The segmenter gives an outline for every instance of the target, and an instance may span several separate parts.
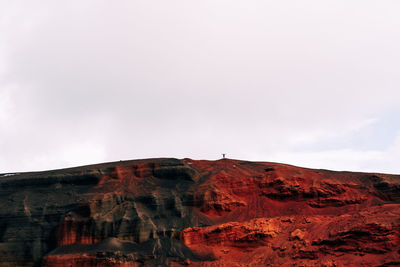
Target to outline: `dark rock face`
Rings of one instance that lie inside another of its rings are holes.
[[[186,265],[201,266],[259,266],[272,265],[341,266],[345,265],[388,266],[400,263],[400,175],[373,174],[306,169],[282,164],[246,162],[226,159],[217,161],[201,161],[169,159],[149,159],[101,164],[55,171],[0,175],[0,266],[181,266]]]

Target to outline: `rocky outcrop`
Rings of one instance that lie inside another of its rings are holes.
[[[201,228],[197,227],[193,228],[188,228],[182,231],[180,239],[188,246],[201,244],[202,245],[220,245],[222,244],[232,246],[245,246],[243,247],[264,244],[266,240],[276,236],[280,229],[279,224],[274,221],[271,224],[270,220],[263,218],[255,219],[246,222],[233,222]]]
[[[149,159],[147,160],[122,161],[54,171],[0,175],[0,266],[194,266],[286,266],[298,265],[309,266],[341,266],[355,264],[361,266],[390,266],[400,263],[400,175],[375,174],[306,169],[282,164],[239,161],[235,160],[203,161],[168,159]]]

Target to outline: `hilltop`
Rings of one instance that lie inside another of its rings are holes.
[[[290,266],[294,265],[313,266],[383,266],[400,265],[400,175],[352,172],[341,172],[303,168],[284,164],[223,159],[215,161],[163,158],[106,163],[52,171],[0,175],[0,266],[187,266]]]

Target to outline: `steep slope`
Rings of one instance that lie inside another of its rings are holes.
[[[45,172],[0,175],[0,266],[152,266],[156,265],[167,266],[249,266],[281,265],[330,266],[385,266],[400,265],[400,176],[394,175],[315,170],[274,163],[251,162],[225,159],[216,161],[202,161],[170,159],[149,159],[118,162]]]

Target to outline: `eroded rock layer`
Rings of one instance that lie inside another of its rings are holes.
[[[400,265],[400,176],[395,175],[315,170],[274,163],[250,162],[226,159],[215,161],[202,161],[170,159],[150,159],[116,162],[54,171],[0,175],[0,266],[280,266],[389,266]]]

